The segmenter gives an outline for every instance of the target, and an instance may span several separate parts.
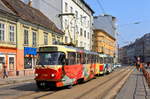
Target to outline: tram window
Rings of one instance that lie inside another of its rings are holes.
[[[91,58],[93,64],[94,62],[94,55],[92,55],[92,60]]]
[[[87,62],[88,64],[91,63],[90,60],[90,54],[87,54]]]
[[[97,63],[99,63],[99,56],[96,57]]]
[[[69,65],[77,64],[76,63],[76,53],[74,52],[68,52],[68,59]]]
[[[94,63],[94,59],[95,61],[94,56],[93,54],[92,56],[92,60],[91,58],[92,62],[93,63]]]
[[[94,63],[96,63],[96,55],[94,55]]]
[[[107,57],[104,58],[104,63],[107,63]]]
[[[66,61],[65,54],[63,53],[61,53],[59,57],[58,64],[62,64],[63,65],[67,64]]]
[[[99,63],[99,56],[96,57],[97,63]]]
[[[99,62],[102,63],[103,63],[103,58],[102,57],[98,58],[100,59]]]
[[[91,63],[93,63],[94,58],[92,54],[91,57]]]
[[[108,63],[111,63],[111,58],[108,58]]]
[[[94,62],[95,64],[95,57],[96,56],[92,55],[92,60],[91,58],[93,64]]]
[[[86,54],[84,54],[83,63],[86,64]]]
[[[81,54],[81,64],[85,64],[85,54]]]
[[[92,55],[89,54],[89,61],[87,62],[92,63]]]
[[[65,55],[63,53],[59,52],[48,52],[50,53],[46,52],[47,53],[40,52],[42,53],[38,53],[37,64],[38,65],[59,65],[63,64],[61,63],[63,60],[64,59],[59,57],[65,57]]]
[[[79,53],[77,53],[77,64],[81,64],[80,63],[81,54]]]

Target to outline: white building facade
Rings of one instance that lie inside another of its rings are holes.
[[[84,47],[84,49],[89,50],[93,49],[92,48],[92,38],[93,30],[92,26],[93,22],[93,14],[94,12],[84,0],[31,0],[32,2],[32,7],[34,7],[38,9],[42,12],[50,19],[55,23],[58,28],[65,32],[64,41],[65,43],[69,43],[71,42],[75,44],[76,44],[77,47]]]

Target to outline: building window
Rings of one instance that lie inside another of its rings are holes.
[[[68,38],[69,37],[65,36],[65,43],[68,43]]]
[[[48,33],[44,33],[44,45],[48,45]]]
[[[65,12],[68,12],[68,3],[65,2]]]
[[[33,43],[32,41],[33,44],[31,45],[36,46],[36,32],[34,31],[33,30],[32,35]]]
[[[58,44],[60,44],[61,40],[62,39],[58,36],[57,35]]]
[[[83,35],[83,31],[81,27],[80,29],[80,35],[82,36]]]
[[[81,26],[82,24],[82,18],[83,18],[81,14],[80,18]]]
[[[9,37],[10,41],[10,42],[14,42],[14,38],[15,28],[13,25],[10,25],[9,29],[10,27],[10,39]]]
[[[67,19],[65,19],[65,27],[67,30]]]
[[[74,23],[70,22],[70,30],[72,33],[73,29],[73,24]]]
[[[84,31],[84,36],[86,39],[86,31]]]
[[[24,44],[29,44],[29,41],[27,40],[29,39],[28,35],[29,37],[28,30],[25,29],[24,32]]]
[[[78,11],[75,11],[76,17],[77,19],[78,17]]]
[[[70,12],[73,13],[73,9],[74,8],[70,7]]]
[[[56,44],[56,40],[55,35],[52,35],[52,44]]]
[[[32,57],[25,57],[24,60],[24,67],[25,65],[24,69],[32,69]]]
[[[9,57],[9,70],[14,70],[15,60],[15,58],[13,57]]]
[[[80,43],[80,47],[84,46],[83,45],[82,40]]]
[[[88,20],[87,26],[90,27],[90,22]]]
[[[88,31],[88,40],[90,37],[90,33]]]
[[[84,47],[86,48],[86,43],[84,43]]]
[[[5,24],[0,23],[0,40],[3,41],[5,37]]]
[[[78,40],[76,40],[76,45],[78,48]]]
[[[5,57],[4,56],[0,56],[0,70],[4,69],[3,68],[3,63],[5,63]]]

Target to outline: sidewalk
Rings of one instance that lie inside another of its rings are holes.
[[[0,78],[0,86],[4,85],[13,84],[21,82],[31,81],[34,80],[34,75],[30,75],[32,76],[21,76],[9,77],[5,79]]]
[[[150,90],[146,81],[144,77],[142,72],[140,72],[135,69],[134,71],[130,76],[127,81],[124,85],[122,89],[120,91],[116,97],[116,99],[150,99]]]

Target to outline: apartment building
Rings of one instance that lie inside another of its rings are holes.
[[[113,57],[117,57],[117,48],[116,44],[117,46],[116,41],[116,28],[115,26],[116,18],[110,15],[101,15],[99,16],[95,16],[94,19],[94,28],[93,43],[94,41],[93,46],[93,50],[97,52],[102,53],[109,55]]]
[[[94,12],[84,0],[31,0],[33,1],[29,0],[27,1],[31,1],[33,7],[37,8],[38,9],[42,12],[50,19],[56,24],[56,26],[64,32],[65,32],[65,35],[63,39],[65,44],[69,43],[72,43],[76,45],[78,47],[83,47],[87,50],[91,50],[92,48],[92,38],[93,30],[92,32],[93,14]]]
[[[148,33],[146,34],[140,38],[136,39],[135,42],[134,42],[131,44],[127,45],[123,47],[119,50],[120,55],[120,59],[123,64],[132,64],[136,62],[136,57],[141,57],[141,61],[146,63],[150,63],[150,33]],[[121,53],[122,51],[123,49],[125,53],[126,51],[126,54]]]

